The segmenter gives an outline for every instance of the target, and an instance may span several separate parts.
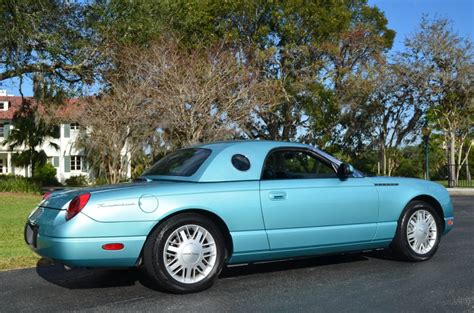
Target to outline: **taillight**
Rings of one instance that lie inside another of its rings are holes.
[[[89,200],[90,196],[91,196],[90,193],[86,193],[78,195],[74,198],[73,199],[70,203],[66,213],[66,221],[67,221],[71,219],[79,213],[85,206]]]
[[[48,191],[49,192],[44,193],[42,199],[45,200],[49,198],[51,196],[52,192]]]

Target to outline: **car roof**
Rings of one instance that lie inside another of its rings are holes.
[[[231,140],[227,141],[219,141],[210,143],[206,143],[195,146],[196,147],[213,149],[224,149],[236,145],[248,147],[257,147],[257,145],[259,149],[272,149],[278,147],[300,147],[307,148],[311,146],[305,144],[292,142],[282,141],[258,140]]]

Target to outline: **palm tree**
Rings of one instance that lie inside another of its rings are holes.
[[[35,167],[44,165],[47,161],[47,154],[42,150],[37,150],[37,148],[42,146],[49,137],[55,138],[59,138],[59,128],[55,125],[47,123],[42,119],[38,111],[38,105],[27,99],[23,99],[20,109],[14,113],[13,122],[14,127],[11,131],[9,136],[6,142],[9,146],[11,151],[18,147],[24,147],[27,149],[16,153],[12,157],[13,163],[17,166],[26,166],[31,165],[31,176],[35,175]],[[56,149],[60,149],[57,144],[50,142],[49,144]]]

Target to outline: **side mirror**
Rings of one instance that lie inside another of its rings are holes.
[[[345,179],[353,174],[354,170],[353,166],[350,164],[345,163],[341,163],[338,168],[337,173],[340,179]]]

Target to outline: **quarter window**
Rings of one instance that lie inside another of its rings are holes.
[[[211,150],[202,148],[189,148],[187,149],[178,150],[167,155],[154,164],[154,165],[142,175],[146,176],[192,176],[200,167],[205,161],[211,153]]]
[[[82,169],[82,157],[80,156],[71,156],[70,163],[70,167],[72,171],[81,171]]]
[[[328,164],[307,152],[298,150],[278,150],[270,153],[266,160],[262,175],[262,179],[303,179],[326,178],[337,178],[336,173],[330,164]]]
[[[242,171],[247,171],[250,167],[250,161],[245,156],[240,154],[237,154],[233,156],[231,160],[233,165],[237,170]]]

